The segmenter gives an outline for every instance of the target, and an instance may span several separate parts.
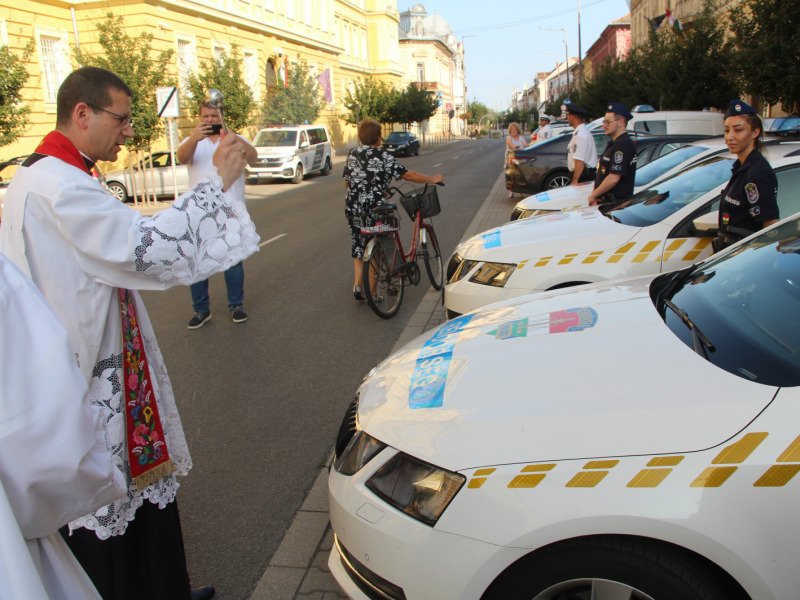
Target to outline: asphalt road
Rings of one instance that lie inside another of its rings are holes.
[[[400,313],[392,320],[383,320],[352,298],[353,265],[343,207],[345,191],[341,176],[341,161],[327,177],[310,176],[299,185],[280,183],[247,187],[247,205],[262,240],[262,250],[245,262],[245,308],[250,320],[234,325],[229,318],[222,274],[210,279],[213,320],[197,331],[185,328],[192,314],[189,290],[183,287],[143,294],[172,380],[195,467],[183,481],[179,497],[189,569],[195,586],[215,585],[218,600],[236,600],[247,597],[262,574],[332,448],[342,416],[363,376],[386,356],[428,287],[424,269],[421,286],[407,288]],[[408,168],[428,174],[443,173],[447,186],[438,190],[443,212],[433,219],[445,262],[493,185],[502,163],[503,140],[463,140],[423,152],[421,156],[400,159]],[[410,220],[404,217],[402,234],[405,241],[411,235]]]

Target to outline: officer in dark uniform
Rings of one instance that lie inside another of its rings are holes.
[[[589,205],[604,204],[616,205],[633,195],[636,166],[635,144],[627,133],[627,123],[633,117],[624,104],[612,102],[608,104],[603,123],[603,129],[612,139],[607,145],[599,161],[595,181],[595,188],[589,198]]]
[[[724,126],[726,145],[737,158],[732,167],[732,176],[723,193],[719,211],[719,237],[713,241],[714,250],[717,251],[779,220],[779,211],[777,203],[777,178],[772,168],[760,151],[763,146],[761,138],[763,130],[760,119],[753,108],[740,100],[732,100],[730,108],[726,115]]]

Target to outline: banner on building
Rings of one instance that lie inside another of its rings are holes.
[[[317,79],[323,91],[324,98],[325,102],[329,103],[333,102],[332,90],[331,83],[331,70],[332,69],[328,68],[317,76]]]

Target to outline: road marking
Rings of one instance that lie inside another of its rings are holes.
[[[439,163],[433,166],[435,167],[432,168],[435,168],[442,165],[444,163]]]
[[[456,160],[460,158],[457,154],[456,156],[453,157],[453,160]]]
[[[272,242],[282,238],[286,236],[288,234],[284,233],[283,233],[263,242],[262,242],[257,246],[260,248]]]

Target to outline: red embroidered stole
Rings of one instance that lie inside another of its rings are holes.
[[[52,131],[45,136],[40,144],[35,151],[36,153],[55,157],[67,163],[80,169],[88,174],[91,174],[86,164],[83,156],[68,138],[58,131]]]
[[[157,407],[144,346],[139,327],[133,294],[130,290],[119,288],[119,294],[122,324],[123,342],[123,370],[126,412],[126,428],[129,464],[132,480],[137,490],[141,490],[175,471],[175,467],[169,455]]]

